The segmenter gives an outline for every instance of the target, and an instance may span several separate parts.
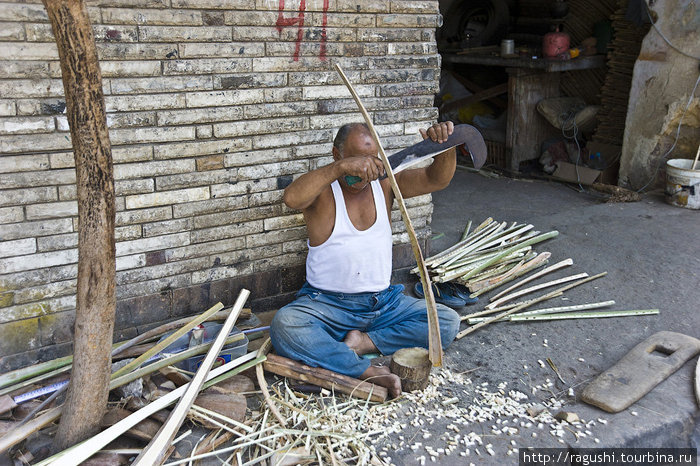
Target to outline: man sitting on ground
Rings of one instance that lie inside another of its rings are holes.
[[[377,147],[366,125],[357,123],[341,126],[335,138],[332,151],[335,162],[302,175],[287,187],[284,194],[284,203],[291,208],[302,211],[307,225],[309,251],[306,262],[306,282],[298,293],[296,300],[279,310],[271,323],[270,336],[277,354],[317,367],[321,367],[356,378],[365,379],[386,387],[393,398],[401,394],[401,381],[387,367],[373,366],[361,355],[378,352],[387,355],[406,347],[428,347],[428,323],[425,301],[403,295],[403,285],[390,285],[392,266],[392,234],[390,216],[394,195],[388,179],[378,180],[384,171]],[[438,155],[428,167],[403,170],[395,176],[404,199],[444,189],[452,179],[456,166],[456,151],[451,149]],[[443,348],[452,342],[458,332],[460,320],[458,314],[449,307],[438,304],[437,309]],[[453,122],[442,122],[421,131],[422,136],[443,143],[453,131]],[[362,181],[349,185],[346,176],[360,177]]]

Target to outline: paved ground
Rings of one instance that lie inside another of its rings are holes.
[[[585,428],[592,434],[577,439],[572,429],[566,429],[562,437],[553,436],[547,423],[541,429],[518,426],[518,433],[512,435],[494,434],[501,426],[496,419],[459,428],[462,435],[469,430],[483,433],[495,454],[465,457],[437,456],[436,463],[517,464],[517,457],[505,455],[514,443],[518,448],[533,447],[697,447],[698,433],[696,421],[699,411],[692,388],[697,356],[628,409],[615,415],[604,412],[580,401],[580,393],[590,380],[615,363],[638,343],[658,331],[667,330],[700,338],[700,240],[700,212],[664,204],[662,193],[645,195],[640,203],[602,203],[599,195],[578,192],[561,183],[503,178],[491,179],[459,169],[449,188],[434,195],[432,253],[442,250],[457,242],[468,220],[478,223],[490,216],[499,221],[530,223],[543,232],[558,229],[559,237],[535,246],[537,251],[551,251],[550,265],[571,256],[575,264],[533,283],[538,283],[582,272],[592,274],[607,271],[606,277],[566,292],[566,302],[560,299],[549,301],[561,305],[608,300],[616,300],[615,309],[661,309],[657,316],[540,322],[492,324],[452,344],[446,353],[447,365],[455,372],[479,368],[468,374],[474,387],[487,383],[488,389],[496,393],[499,383],[507,382],[506,391],[514,389],[529,395],[529,399],[521,402],[550,401],[554,394],[565,410],[574,412],[590,424]],[[391,454],[396,463],[415,464],[417,456],[409,450],[404,454]],[[543,367],[537,362],[552,358],[566,383],[562,383],[548,366]],[[482,302],[458,311],[463,314],[481,310],[489,295],[497,293],[498,289],[483,296]],[[533,387],[546,385],[547,378],[553,384],[549,389],[533,391]],[[462,443],[453,455],[465,449]]]

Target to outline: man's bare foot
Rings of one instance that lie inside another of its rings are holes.
[[[357,330],[350,330],[344,339],[344,343],[358,355],[361,356],[365,354],[378,352],[377,348],[367,334]]]
[[[396,375],[390,372],[389,368],[385,366],[371,366],[358,378],[384,387],[388,389],[390,398],[396,398],[402,393],[401,383],[401,379]]]

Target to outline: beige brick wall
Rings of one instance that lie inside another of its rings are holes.
[[[437,119],[432,97],[437,91],[440,61],[435,42],[438,1],[357,0],[349,3],[338,0],[307,0],[301,28],[290,20],[301,18],[298,1],[288,1],[282,13],[277,0],[133,0],[113,2],[88,1],[100,56],[116,183],[118,337],[128,337],[141,327],[198,309],[196,294],[206,292],[206,299],[231,299],[232,279],[251,284],[260,308],[277,303],[270,296],[289,293],[279,271],[299,270],[305,253],[303,217],[281,204],[282,189],[300,174],[329,162],[332,139],[340,124],[362,120],[353,101],[332,67],[339,62],[364,100],[389,153],[419,140],[417,129]],[[42,3],[30,2],[0,2],[0,370],[70,351],[77,269],[77,210],[74,167],[57,51]],[[423,238],[427,235],[432,208],[429,195],[409,201],[415,227]],[[392,215],[395,245],[408,242],[397,211]]]

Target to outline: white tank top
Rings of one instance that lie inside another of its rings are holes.
[[[376,211],[376,219],[373,225],[362,231],[356,229],[348,215],[342,190],[337,180],[331,186],[335,202],[335,225],[329,238],[319,246],[308,246],[309,251],[306,262],[306,279],[311,286],[323,290],[344,293],[376,292],[386,289],[390,284],[392,265],[392,232],[387,212],[384,194],[379,181],[371,181],[371,185]]]

